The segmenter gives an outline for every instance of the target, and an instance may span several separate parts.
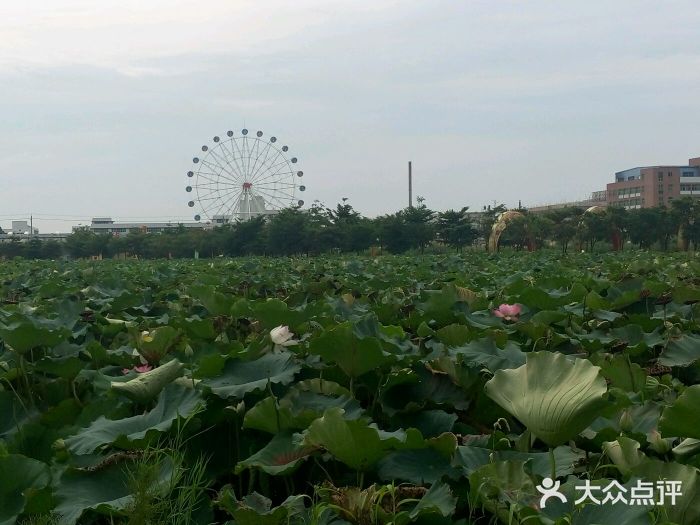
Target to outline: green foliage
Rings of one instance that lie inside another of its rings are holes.
[[[628,251],[612,254],[504,251],[496,255],[466,250],[438,255],[338,256],[161,261],[0,261],[0,523],[144,525],[174,523],[366,524],[453,523],[635,524],[698,523],[700,339],[700,264],[694,254]],[[683,491],[675,506],[572,505],[583,479],[604,487],[614,480],[628,487],[637,480],[682,479]],[[324,235],[307,237],[331,249],[352,246],[353,230],[368,225],[346,202],[331,211],[319,206],[313,214],[293,216]],[[395,250],[430,250],[422,234],[441,223],[421,204],[392,218],[404,237]],[[570,500],[541,507],[536,486],[553,474]],[[529,232],[549,232],[562,242],[577,242],[555,222],[527,217]],[[446,241],[466,215],[456,212],[444,222],[439,241]],[[273,344],[270,329],[288,325],[294,345]],[[505,320],[493,313],[503,304],[521,304],[521,312]],[[220,242],[243,225],[232,225],[210,234]],[[154,236],[134,237],[145,255]],[[266,230],[270,223],[262,220],[249,226]],[[632,220],[619,212],[608,219]],[[244,255],[247,247],[227,245]],[[153,370],[139,368],[146,359]]]
[[[293,208],[281,210],[278,214],[225,224],[204,231],[182,227],[161,233],[145,233],[139,227],[119,236],[92,233],[87,229],[80,229],[68,237],[65,243],[16,238],[0,244],[0,258],[56,259],[65,256],[82,259],[92,257],[193,258],[197,252],[201,257],[265,255],[289,255],[363,252],[371,247],[397,254],[412,251],[422,253],[461,252],[465,247],[484,246],[499,214],[508,210],[504,205],[490,206],[475,214],[466,208],[437,212],[428,208],[423,199],[415,206],[374,218],[363,217],[344,199],[332,210],[316,200],[308,210]],[[628,210],[614,206],[591,214],[578,207],[556,208],[534,213],[519,208],[524,217],[513,220],[501,237],[501,244],[517,250],[542,248],[558,244],[566,254],[573,242],[577,249],[605,251],[618,240],[645,250],[657,247],[667,252],[675,238],[684,249],[700,247],[700,201],[687,197],[675,200],[670,208],[659,207]]]
[[[604,379],[599,374],[600,368],[593,366],[588,360],[578,359],[573,364],[562,354],[547,352],[534,352],[527,355],[527,363],[518,369],[499,370],[491,380],[485,384],[486,393],[502,407],[521,421],[533,435],[552,447],[565,443],[590,424],[604,405],[603,397],[607,390]]]

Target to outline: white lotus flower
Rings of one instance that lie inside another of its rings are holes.
[[[270,335],[271,339],[274,344],[287,347],[288,346],[298,345],[298,340],[293,340],[294,334],[289,330],[288,326],[282,326],[282,325],[275,328],[270,331]]]

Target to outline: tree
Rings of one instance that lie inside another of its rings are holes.
[[[66,241],[66,252],[73,258],[85,258],[96,254],[94,251],[97,235],[89,230],[78,230],[68,237]]]
[[[665,219],[665,210],[658,208],[641,208],[627,215],[626,228],[630,239],[632,243],[637,244],[639,248],[646,249],[651,248],[654,243],[661,240],[664,235],[663,230]]]
[[[434,224],[435,212],[427,208],[422,198],[418,196],[417,200],[419,204],[414,207],[410,207],[406,208],[400,212],[406,230],[404,234],[408,243],[411,248],[418,248],[423,254],[425,247],[435,238],[435,226]]]
[[[389,214],[379,217],[374,220],[378,234],[380,248],[386,248],[392,253],[401,253],[407,251],[410,247],[410,241],[408,238],[403,217],[400,212]]]
[[[280,212],[272,217],[268,224],[268,248],[270,253],[284,255],[288,255],[306,253],[310,247],[309,238],[309,219],[308,214],[295,208],[282,209]]]
[[[266,227],[266,220],[264,216],[256,216],[248,220],[235,222],[224,231],[225,254],[232,256],[257,255],[265,253],[267,242],[266,236],[267,232]]]
[[[554,233],[555,223],[550,217],[542,214],[527,213],[525,217],[527,225],[528,243],[535,243],[531,248],[533,249],[539,246],[544,246],[548,240],[552,239]]]
[[[511,220],[500,238],[499,244],[505,246],[509,245],[513,247],[517,250],[522,250],[524,246],[529,246],[531,236],[530,231],[530,218],[527,216],[517,216]]]
[[[622,207],[616,206],[607,207],[605,215],[609,226],[609,234],[612,241],[614,250],[623,250],[624,244],[629,216],[628,210]]]
[[[683,249],[687,250],[692,242],[696,250],[700,239],[700,202],[690,197],[687,197],[679,199],[675,199],[672,203],[671,211],[672,221],[676,230],[681,238]]]
[[[558,209],[550,210],[545,214],[552,224],[550,234],[551,238],[560,244],[563,254],[567,253],[569,244],[575,237],[578,232],[579,225],[583,211],[579,208],[573,207],[567,207]]]
[[[610,225],[607,217],[602,213],[589,212],[583,214],[580,224],[579,230],[579,234],[582,241],[587,243],[589,251],[593,251],[596,244],[601,240],[609,238],[610,230]]]
[[[472,244],[477,237],[478,233],[471,223],[470,217],[467,213],[469,207],[465,207],[458,211],[451,209],[437,214],[436,233],[439,240],[448,246],[461,251],[464,246]]]
[[[314,201],[310,208],[308,216],[309,237],[308,242],[310,250],[316,253],[324,253],[334,249],[340,248],[341,243],[338,230],[333,223],[333,218],[332,211],[319,201]]]
[[[328,217],[330,221],[331,230],[339,248],[344,252],[350,252],[363,250],[368,248],[374,242],[375,234],[375,230],[371,222],[360,215],[348,202],[348,198],[343,198],[342,203],[338,203],[335,210],[328,210]]]

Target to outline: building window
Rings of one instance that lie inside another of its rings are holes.
[[[658,172],[658,180],[661,181],[663,180],[663,172]]]

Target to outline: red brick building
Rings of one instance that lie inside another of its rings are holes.
[[[673,200],[681,197],[690,196],[700,198],[700,156],[689,160],[688,166],[654,166],[633,168],[615,173],[615,182],[607,184],[607,201],[608,205],[624,207],[628,209],[643,208],[649,208],[659,206],[669,206]]]

